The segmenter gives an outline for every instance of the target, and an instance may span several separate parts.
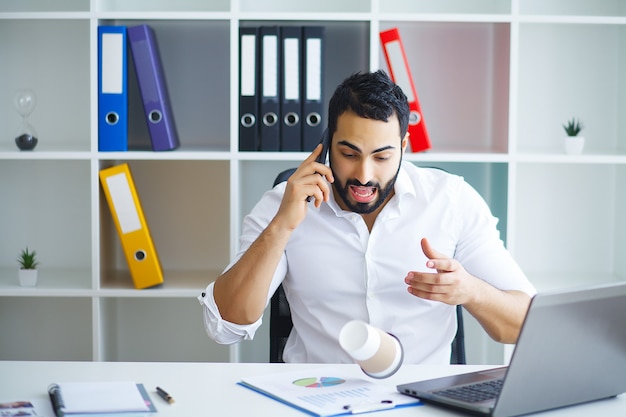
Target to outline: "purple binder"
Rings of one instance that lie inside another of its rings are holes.
[[[179,146],[179,140],[175,124],[157,43],[153,30],[146,24],[127,28],[127,33],[136,73],[153,150],[160,151],[173,150]]]

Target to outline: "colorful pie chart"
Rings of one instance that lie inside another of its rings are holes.
[[[319,377],[321,378],[313,377],[308,378],[304,378],[293,381],[293,385],[309,388],[316,388],[329,387],[339,385],[345,383],[344,379],[333,377]]]

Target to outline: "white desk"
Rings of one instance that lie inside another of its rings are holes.
[[[220,363],[167,363],[81,362],[34,362],[0,361],[0,402],[22,400],[29,400],[48,405],[47,388],[50,383],[69,381],[87,381],[130,380],[144,384],[158,409],[156,416],[190,417],[195,416],[258,416],[305,417],[304,413],[236,384],[242,377],[302,369],[317,365]],[[395,384],[487,368],[486,366],[439,366],[405,365],[390,379],[373,381],[395,388]],[[586,417],[591,416],[626,416],[626,394],[616,398],[570,407],[536,415],[555,417],[564,416]],[[387,416],[449,416],[457,414],[431,406],[427,405],[386,411],[368,415]],[[341,375],[367,378],[356,365],[333,365]],[[175,398],[175,404],[169,405],[154,392],[157,385],[165,389]]]

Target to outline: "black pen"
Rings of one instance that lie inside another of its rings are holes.
[[[158,395],[170,404],[172,404],[175,402],[172,396],[166,392],[166,391],[161,388],[157,386],[156,389]]]
[[[369,401],[353,405],[347,405],[343,406],[343,409],[353,414],[367,413],[375,411],[379,411],[394,408],[395,406],[392,400],[382,400],[380,401]]]

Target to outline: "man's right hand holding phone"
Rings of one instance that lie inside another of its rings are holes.
[[[328,201],[331,190],[330,185],[334,180],[330,167],[317,161],[323,151],[323,146],[321,142],[313,151],[300,165],[287,181],[285,192],[276,217],[282,219],[286,226],[295,229],[302,221],[305,218],[308,205],[307,201],[313,198],[315,207],[319,208],[324,201]]]

